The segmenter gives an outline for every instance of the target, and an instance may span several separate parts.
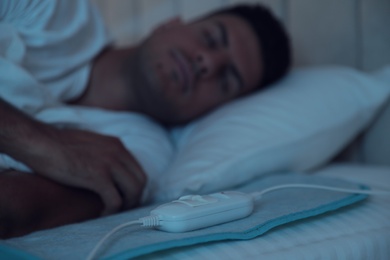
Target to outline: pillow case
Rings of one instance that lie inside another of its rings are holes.
[[[171,135],[177,150],[171,163],[164,175],[159,181],[153,197],[155,201],[172,200],[184,194],[197,193],[206,193],[230,188],[249,181],[266,173],[281,171],[307,171],[326,163],[360,132],[366,127],[389,94],[390,86],[370,75],[346,67],[313,67],[295,69],[284,79],[260,92],[238,100],[222,107],[208,115],[183,127],[173,129]]]

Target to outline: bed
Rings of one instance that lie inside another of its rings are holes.
[[[182,14],[188,20],[206,11],[226,5],[244,2],[259,2],[268,5],[282,21],[291,34],[294,53],[294,69],[288,77],[263,93],[221,108],[210,115],[186,126],[165,131],[153,122],[139,116],[80,108],[73,110],[58,108],[44,111],[37,116],[49,123],[65,123],[60,117],[73,119],[68,124],[79,124],[92,114],[99,114],[99,120],[90,122],[83,127],[94,129],[106,134],[120,135],[127,148],[132,151],[148,173],[151,180],[144,195],[145,208],[149,208],[186,194],[206,194],[222,190],[244,187],[271,174],[297,172],[308,177],[339,179],[376,189],[390,190],[390,140],[387,135],[390,130],[390,34],[388,29],[390,8],[390,2],[386,0],[363,1],[259,0],[204,0],[200,1],[174,0],[114,0],[93,0],[101,11],[118,46],[138,41],[159,22],[176,14]],[[217,241],[178,245],[130,256],[140,259],[248,259],[252,258],[273,259],[390,259],[390,200],[388,196],[369,196],[359,203],[334,211],[276,226],[263,234],[250,239],[221,239]],[[128,212],[101,219],[34,233],[23,237],[0,242],[0,255],[16,259],[83,259],[105,232],[126,220],[134,219],[143,211]],[[110,259],[124,259],[128,257],[129,236],[124,231],[104,248],[100,256]],[[130,130],[125,122],[139,126]]]

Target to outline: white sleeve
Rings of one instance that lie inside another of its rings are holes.
[[[92,60],[106,46],[109,41],[102,19],[96,7],[92,5],[87,1],[80,0],[0,0],[0,68],[2,72],[9,71],[8,75],[0,75],[0,96],[25,111],[31,114],[49,104],[55,102],[63,102],[77,97],[83,92],[87,84]]]
[[[92,60],[107,44],[109,40],[101,17],[96,7],[83,0],[0,0],[0,97],[32,116],[36,116],[41,111],[56,104],[76,97],[81,94],[87,84]],[[30,169],[6,155],[0,153],[0,169],[15,168],[26,172]]]

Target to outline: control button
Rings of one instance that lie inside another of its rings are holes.
[[[207,204],[209,204],[201,201],[191,200],[174,200],[173,202],[184,204],[189,206],[194,207],[203,205]]]
[[[202,202],[203,200],[202,196],[198,195],[194,195],[194,197],[193,195],[191,199],[197,201]]]
[[[214,198],[210,196],[199,196],[193,199],[197,199],[195,200],[200,201],[207,203],[213,203],[218,202],[218,199]]]
[[[192,198],[196,195],[186,195],[181,197],[177,200],[192,200]]]
[[[214,198],[210,196],[191,195],[190,195],[186,195],[186,196],[181,197],[177,200],[172,201],[175,202],[180,203],[193,207],[210,204],[213,203],[218,202],[218,199]]]

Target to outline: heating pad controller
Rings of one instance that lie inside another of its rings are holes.
[[[244,193],[233,191],[226,191],[207,195],[188,195],[181,197],[177,200],[162,205],[151,211],[150,215],[159,218],[159,224],[156,228],[163,231],[179,233],[177,232],[185,232],[208,227],[224,223],[243,218],[251,214],[254,208],[254,200],[252,196]]]

